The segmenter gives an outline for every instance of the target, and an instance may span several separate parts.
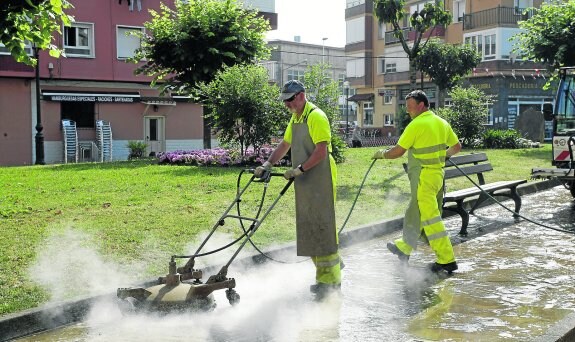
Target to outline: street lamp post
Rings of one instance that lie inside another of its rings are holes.
[[[325,63],[325,41],[329,38],[325,37],[323,38],[322,39],[322,64]]]
[[[43,128],[41,120],[41,109],[40,92],[39,59],[39,49],[34,43],[33,47],[34,55],[36,59],[35,74],[36,108],[36,124],[35,128],[37,132],[35,136],[35,150],[36,156],[35,165],[45,165],[44,144],[44,137],[42,132]]]
[[[346,140],[348,139],[349,135],[349,112],[348,101],[350,85],[349,81],[344,81],[343,84],[345,99],[345,109],[346,125],[345,136]]]

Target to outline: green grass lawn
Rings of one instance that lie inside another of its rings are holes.
[[[224,168],[156,165],[148,161],[127,161],[102,164],[94,163],[0,168],[0,224],[2,237],[0,243],[0,315],[36,307],[54,298],[54,293],[38,282],[47,266],[65,265],[61,256],[45,252],[57,242],[63,243],[59,251],[72,257],[85,258],[97,256],[102,262],[116,265],[130,273],[132,279],[147,280],[166,273],[170,255],[194,252],[203,233],[210,229],[235,198],[237,181],[241,168],[228,167]],[[372,222],[402,215],[408,203],[408,181],[401,165],[405,159],[377,161],[368,177],[346,229],[352,229]],[[540,149],[495,150],[486,151],[495,171],[486,175],[487,182],[529,178],[532,167],[550,167],[551,147],[546,145]],[[338,166],[338,189],[336,207],[339,228],[347,215],[376,148],[361,148],[346,150],[347,161]],[[252,239],[263,248],[295,240],[293,188],[278,203]],[[263,189],[261,182],[250,186],[242,198],[241,215],[254,217]],[[274,177],[267,191],[266,205],[278,196],[285,183],[282,177]],[[218,228],[218,232],[227,233],[231,237],[241,235],[241,230],[228,218],[228,224]],[[467,180],[462,177],[449,182],[449,191],[472,186]],[[88,288],[72,288],[63,295],[69,297],[90,292]],[[82,276],[86,270],[69,268],[63,271]],[[80,237],[77,246],[69,242],[70,234]],[[242,186],[250,176],[243,176]],[[466,150],[461,153],[477,152]]]

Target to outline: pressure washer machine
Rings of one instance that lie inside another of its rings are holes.
[[[240,296],[235,290],[236,280],[227,276],[228,268],[249,240],[253,245],[250,239],[293,182],[293,178],[287,182],[279,194],[260,217],[269,183],[272,178],[279,176],[283,178],[283,174],[266,171],[261,178],[255,177],[253,169],[243,169],[238,176],[236,197],[212,228],[210,232],[193,255],[173,255],[169,263],[168,274],[164,277],[160,277],[155,285],[148,287],[118,288],[117,293],[120,309],[125,313],[146,311],[151,310],[159,312],[166,312],[194,310],[210,310],[215,308],[214,291],[226,289],[226,297],[231,305],[239,304]],[[202,283],[203,272],[199,269],[194,269],[196,258],[219,252],[241,242],[241,244],[225,265],[221,267],[218,273],[210,276],[206,281]],[[208,252],[200,253],[202,249],[218,228],[224,225],[227,218],[238,219],[244,233],[233,241],[222,247]],[[258,210],[254,217],[242,216],[240,210],[241,197],[253,183],[263,183],[263,190]],[[245,186],[241,187],[241,176],[246,173],[253,174]],[[176,259],[187,259],[185,266],[177,267]],[[235,205],[237,208],[237,215],[229,214]],[[245,228],[243,221],[250,222],[249,229]]]

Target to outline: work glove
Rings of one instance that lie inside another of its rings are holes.
[[[299,166],[295,168],[288,170],[284,173],[284,178],[288,180],[299,176],[303,173],[300,168]]]
[[[379,149],[381,150],[376,151],[373,156],[372,159],[385,159],[384,154],[387,151],[383,149]]]
[[[267,170],[267,172],[271,171],[272,167],[272,165],[270,162],[266,161],[262,166],[258,166],[254,171],[254,176],[258,178],[260,178],[264,175]]]

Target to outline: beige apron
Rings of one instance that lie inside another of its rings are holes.
[[[329,156],[318,164],[295,179],[296,215],[297,250],[297,256],[320,256],[327,255],[337,252],[336,228],[333,190]],[[292,136],[291,153],[292,165],[296,166],[306,161],[315,149],[315,145],[310,136],[306,117],[303,123],[292,123]]]
[[[413,153],[411,147],[408,151],[408,176],[410,183],[411,197],[403,222],[403,241],[415,249],[417,248],[417,243],[421,234],[421,222],[417,194],[419,182],[422,166],[420,161],[412,155]]]

